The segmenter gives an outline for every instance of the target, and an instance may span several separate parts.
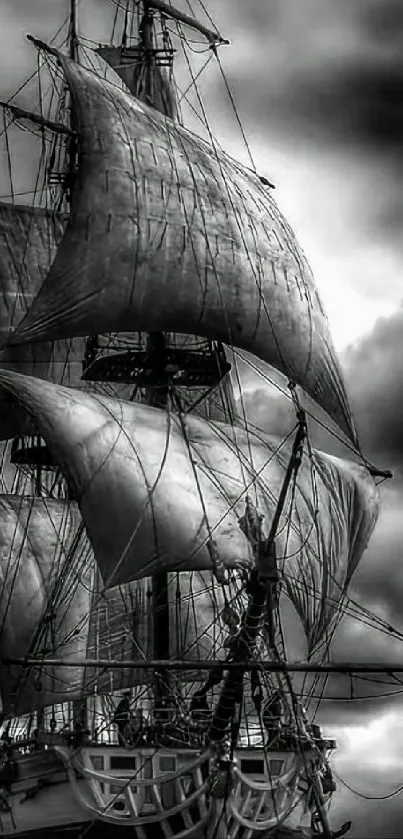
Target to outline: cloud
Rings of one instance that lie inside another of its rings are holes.
[[[335,323],[339,346],[343,341],[343,317],[339,300],[345,299],[345,343],[350,342],[353,329],[370,328],[379,313],[389,314],[402,297],[403,241],[401,234],[403,219],[403,194],[400,188],[401,152],[403,145],[403,56],[400,46],[403,30],[402,5],[394,0],[339,0],[304,0],[303,10],[298,0],[252,0],[247,5],[241,0],[231,4],[232,14],[227,16],[228,4],[222,3],[222,30],[232,38],[234,48],[220,54],[260,167],[279,186],[275,197],[296,229],[314,267],[331,321]],[[351,320],[355,309],[355,325]]]
[[[392,469],[398,478],[403,478],[403,310],[403,305],[391,317],[379,319],[371,333],[348,349],[345,355],[346,375],[351,397],[351,402],[358,424],[363,447],[370,457],[381,459],[384,467]]]
[[[400,40],[403,33],[402,5],[394,0],[359,0],[352,4],[346,0],[334,4],[327,0],[305,0],[302,14],[298,0],[270,0],[265,5],[256,0],[247,4],[236,2],[230,26],[237,32],[237,24],[242,27],[244,38],[249,43],[248,60],[241,63],[234,82],[249,89],[248,102],[252,117],[258,116],[298,127],[310,136],[324,136],[332,143],[357,144],[372,150],[400,150],[403,131],[401,112],[403,101],[403,60],[400,48]]]
[[[393,792],[403,785],[403,774],[401,770],[403,751],[403,735],[400,709],[379,715],[371,721],[365,720],[361,723],[348,727],[334,727],[333,730],[340,745],[340,751],[335,753],[333,763],[336,771],[339,788],[333,800],[331,810],[332,824],[336,827],[348,818],[354,823],[349,838],[357,839],[398,839],[401,835],[402,813],[402,802],[399,796],[393,797]]]

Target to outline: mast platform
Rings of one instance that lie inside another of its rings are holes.
[[[12,448],[10,457],[10,461],[13,465],[22,466],[40,467],[49,470],[54,470],[55,466],[53,458],[46,444],[42,438],[36,436],[34,437],[18,437],[13,440]]]
[[[141,387],[166,387],[170,385],[177,387],[211,387],[218,383],[231,368],[230,364],[225,358],[225,354],[218,348],[214,348],[209,352],[200,352],[174,348],[165,348],[161,365],[161,359],[153,358],[153,354],[147,351],[127,351],[96,357],[87,364],[83,365],[82,380],[132,384]]]

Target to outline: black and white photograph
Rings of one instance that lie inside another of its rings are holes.
[[[367,839],[403,838],[403,3],[389,0],[0,0],[0,837],[19,839]]]

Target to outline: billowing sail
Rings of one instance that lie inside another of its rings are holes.
[[[23,714],[50,704],[79,698],[93,693],[95,687],[98,694],[109,693],[145,680],[145,672],[131,669],[106,670],[83,666],[88,658],[118,659],[122,661],[145,660],[149,630],[149,610],[145,582],[139,581],[105,592],[95,564],[92,551],[76,504],[62,500],[0,494],[0,538],[1,550],[0,573],[1,588],[0,603],[0,656],[7,658],[35,658],[39,661],[34,669],[2,664],[0,670],[0,692],[4,712],[8,715]],[[76,666],[50,666],[42,660],[46,657],[74,661]]]
[[[290,455],[291,443],[282,445],[280,439],[189,416],[174,416],[148,406],[92,396],[14,374],[1,372],[0,381],[33,415],[55,458],[74,490],[106,586],[139,578],[158,570],[214,570],[214,556],[218,556],[224,568],[250,567],[253,562],[252,549],[239,526],[248,493],[265,518],[266,530],[270,525]],[[371,477],[364,467],[315,451],[311,458],[304,454],[298,477],[294,500],[288,502],[278,530],[277,549],[286,589],[301,618],[312,647],[324,636],[371,534],[377,515],[377,492]]]
[[[148,60],[141,47],[130,47],[122,46],[104,46],[96,50],[96,55],[101,57],[102,65],[106,62],[115,72],[126,86],[128,91],[138,99],[171,119],[178,118],[175,91],[166,69],[158,65],[158,60]],[[223,376],[218,386],[206,395],[206,388],[180,388],[180,399],[184,409],[192,409],[198,414],[215,420],[242,423],[243,417],[238,416],[235,406],[231,377],[228,373]],[[179,348],[193,351],[197,348],[208,350],[207,342],[185,334],[164,333],[167,348]],[[157,399],[154,404],[160,404],[162,398],[153,390],[153,397]],[[110,70],[100,75],[113,81]],[[128,397],[120,389],[118,396],[124,399]],[[142,341],[145,350],[147,339],[143,334]],[[150,390],[145,398],[139,401],[149,401]],[[133,343],[133,334],[130,339]],[[109,347],[111,342],[109,337]]]
[[[1,630],[0,647],[1,656],[15,658],[38,657],[38,664],[34,669],[0,665],[0,689],[4,712],[17,714],[80,695],[82,686],[83,667],[51,667],[41,664],[41,656],[47,652],[60,659],[85,660],[88,625],[89,592],[92,588],[93,565],[92,552],[83,527],[80,541],[80,516],[77,506],[53,499],[31,498],[15,495],[1,495],[0,500],[0,578],[1,582],[0,611]]]
[[[88,659],[117,660],[121,662],[145,661],[150,653],[149,646],[151,619],[146,581],[137,581],[105,591],[94,561],[76,504],[60,500],[0,494],[1,591],[0,600],[0,656],[13,659],[36,658],[38,663],[34,668],[2,664],[0,670],[0,692],[4,714],[9,715],[24,714],[58,702],[77,699],[94,693],[105,694],[148,682],[150,670],[129,668],[106,669],[83,666]],[[209,574],[196,574],[171,581],[169,596],[172,624],[171,653],[173,657],[199,661],[223,654],[222,646],[225,630],[221,616],[225,603],[219,588]],[[46,657],[75,661],[75,666],[48,666]],[[238,599],[236,590],[232,602],[237,605]]]
[[[48,277],[12,340],[19,344],[115,331],[138,330],[185,332],[218,339],[254,353],[300,384],[355,442],[355,434],[340,371],[322,307],[308,264],[270,193],[258,177],[222,152],[80,65],[59,56],[73,95],[75,124],[79,142],[79,165],[72,205],[72,214]]]
[[[22,373],[78,387],[82,370],[81,362],[84,354],[84,342],[80,339],[59,341],[21,347],[4,347],[12,330],[21,321],[42,283],[54,258],[56,248],[62,237],[67,217],[41,208],[18,206],[0,202],[0,344],[3,348],[0,354],[1,367],[17,370]],[[0,439],[6,439],[29,431],[22,413],[12,409],[3,392],[0,397]]]

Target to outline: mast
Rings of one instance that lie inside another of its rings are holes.
[[[247,592],[249,596],[249,604],[244,614],[240,630],[232,646],[231,655],[233,662],[250,659],[253,655],[258,634],[265,615],[270,645],[275,650],[274,627],[276,604],[276,590],[279,579],[276,555],[276,536],[287,495],[293,475],[296,477],[302,458],[303,446],[307,434],[305,413],[301,408],[298,413],[298,428],[294,441],[290,459],[285,474],[267,540],[262,539],[261,526],[261,516],[247,503],[245,516],[239,524],[254,547],[256,567],[250,574],[247,586]],[[228,673],[223,685],[213,718],[209,733],[209,739],[213,742],[222,742],[234,713],[237,702],[241,701],[243,686],[244,672],[241,668]]]
[[[158,100],[159,91],[155,89],[158,77],[153,73],[153,66],[158,66],[158,52],[155,48],[153,27],[155,11],[161,13],[161,17],[171,17],[177,21],[196,29],[205,36],[211,45],[224,42],[219,34],[205,28],[194,19],[179,12],[170,5],[143,0],[142,5],[143,14],[139,26],[139,33],[143,60],[147,69],[148,82],[144,85],[144,93],[146,101],[166,114],[172,116],[169,105],[169,99],[162,98],[162,104]],[[153,574],[151,578],[152,633],[152,649],[155,660],[170,660],[171,639],[169,590],[169,573],[162,571]],[[147,350],[154,369],[163,375],[166,363],[167,345],[166,337],[163,332],[149,332],[147,336]],[[171,694],[172,676],[165,668],[157,668],[155,672],[154,687],[154,702],[157,707]],[[150,405],[166,409],[170,398],[170,386],[157,384],[146,387],[143,401]],[[180,400],[176,399],[177,405],[180,411]]]
[[[78,61],[78,47],[77,24],[77,4],[76,0],[70,0],[69,38],[69,52],[71,60]],[[74,178],[76,159],[76,144],[73,136],[67,146],[67,154],[68,180],[67,201],[70,205]]]
[[[77,5],[76,0],[70,0],[70,12],[69,35],[69,44],[70,58],[76,61],[77,57],[78,48],[77,25]]]
[[[152,627],[152,647],[154,659],[170,659],[170,607],[168,593],[169,577],[167,572],[162,571],[152,575],[151,582]],[[153,50],[153,14],[148,3],[143,1],[143,15],[139,29],[142,47],[145,55],[145,59],[149,69],[154,61]],[[166,344],[164,333],[148,333],[147,338],[147,348],[154,359],[158,368],[164,364]],[[162,703],[170,691],[171,675],[163,669],[157,669],[155,673],[154,686],[154,702],[156,706]],[[151,405],[166,408],[169,397],[169,388],[158,388],[148,387],[145,392],[145,401]],[[151,98],[154,93],[154,86],[151,79]]]

